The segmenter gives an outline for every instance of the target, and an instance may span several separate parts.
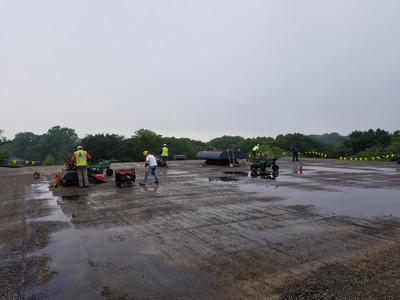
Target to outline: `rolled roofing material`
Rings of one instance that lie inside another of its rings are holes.
[[[247,159],[247,153],[243,151],[199,151],[197,154],[196,158],[199,159],[206,159],[206,163],[219,164],[228,164],[233,161],[233,157],[235,160],[240,159]]]

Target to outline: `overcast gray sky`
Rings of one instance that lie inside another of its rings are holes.
[[[86,134],[111,133],[132,136],[137,129],[146,128],[164,136],[186,137],[205,141],[224,135],[239,135],[245,137],[268,136],[291,133],[316,134],[335,132],[346,135],[355,130],[382,129],[392,132],[400,129],[399,107],[400,83],[400,0],[314,0],[271,1],[267,0],[155,0],[151,1],[117,0],[56,0],[19,1],[0,0],[0,82],[1,116],[0,126],[7,138],[12,139],[17,132],[30,132],[40,134],[57,125],[74,129],[82,139]]]

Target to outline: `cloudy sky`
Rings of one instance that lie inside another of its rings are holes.
[[[0,88],[1,110],[0,129],[4,130],[4,136],[10,139],[20,132],[46,133],[48,129],[56,125],[75,129],[80,138],[88,134],[113,133],[131,137],[137,129],[146,128],[164,136],[186,137],[205,141],[224,135],[239,135],[245,137],[268,136],[291,133],[316,134],[335,132],[346,135],[355,130],[382,129],[391,132],[400,129],[399,104],[400,86],[400,0],[290,0],[286,1],[254,0],[153,0],[146,1],[124,0],[31,0],[21,1],[0,0]]]

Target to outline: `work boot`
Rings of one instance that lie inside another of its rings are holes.
[[[145,186],[147,184],[145,182],[141,182],[139,183],[141,186]]]
[[[155,180],[155,184],[159,184],[159,183],[158,179],[156,182]]]

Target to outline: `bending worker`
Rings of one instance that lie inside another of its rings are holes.
[[[91,157],[87,151],[84,151],[82,146],[78,146],[71,159],[71,164],[76,164],[77,170],[78,179],[80,188],[85,187],[89,187],[89,182],[87,172],[87,161],[92,159],[91,158]]]
[[[168,149],[166,144],[163,144],[163,146],[160,152],[160,155],[163,161],[163,166],[167,168],[168,168],[167,162],[168,154]]]
[[[145,167],[149,166],[145,174],[145,176],[142,182],[140,182],[141,187],[142,186],[145,186],[148,179],[149,174],[151,173],[155,178],[155,183],[157,184],[159,183],[158,178],[155,172],[157,166],[157,162],[155,157],[151,154],[149,154],[149,151],[144,151],[143,154],[146,158]]]
[[[260,147],[259,146],[261,145],[258,144],[252,149],[252,153],[250,158],[253,158],[253,155],[255,159],[258,151],[259,152]]]

